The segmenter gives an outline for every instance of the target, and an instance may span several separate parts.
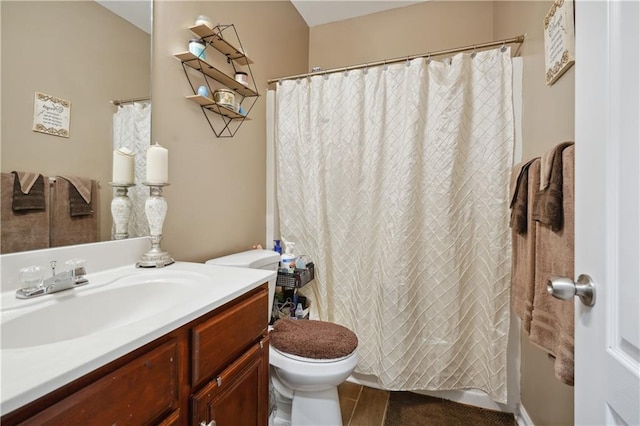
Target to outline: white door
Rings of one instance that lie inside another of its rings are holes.
[[[575,6],[576,22],[576,143],[575,274],[589,274],[597,286],[595,305],[589,309],[576,299],[575,392],[575,425],[640,425],[640,124],[640,5],[638,0],[578,1]]]

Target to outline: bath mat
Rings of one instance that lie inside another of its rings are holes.
[[[489,410],[410,392],[390,392],[385,422],[384,426],[427,426],[460,426],[464,425],[483,426],[515,426],[516,422],[512,414]]]

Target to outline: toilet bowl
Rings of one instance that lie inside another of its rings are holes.
[[[277,426],[331,426],[342,425],[337,386],[346,380],[353,372],[357,363],[356,347],[358,342],[355,334],[341,326],[320,321],[300,320],[278,320],[270,332],[271,342],[269,353],[271,384],[274,390],[276,410],[270,418],[270,424]],[[210,260],[205,263],[227,266],[278,270],[279,253],[265,250],[251,250],[244,252]],[[276,279],[269,283],[269,318],[271,314]]]
[[[333,426],[342,424],[337,386],[345,381],[353,372],[357,363],[357,356],[355,352],[348,356],[332,360],[319,360],[286,354],[270,346],[271,382],[276,393],[276,412],[272,422],[274,426],[322,425]]]

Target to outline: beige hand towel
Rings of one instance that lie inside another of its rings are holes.
[[[513,308],[515,312],[522,321],[522,326],[526,333],[530,332],[534,297],[536,224],[531,215],[531,206],[539,184],[540,172],[540,158],[529,161],[526,173],[527,189],[526,205],[524,207],[526,221],[524,225],[525,232],[519,234],[516,229],[512,227],[512,280],[511,295]]]
[[[57,179],[54,185],[54,204],[52,208],[51,231],[51,247],[55,247],[87,243],[96,242],[98,238],[98,214],[94,213],[89,215],[73,216],[70,215],[70,192],[74,186],[67,179]],[[99,201],[97,195],[97,183],[92,180],[91,189],[91,204],[96,213],[99,211]]]
[[[46,209],[44,177],[40,174],[34,173],[17,172],[13,171],[14,179],[12,193],[13,194],[12,207],[13,211],[44,210]]]
[[[566,142],[559,144],[543,156],[541,162],[541,179],[540,190],[538,191],[534,200],[533,211],[533,219],[551,227],[552,231],[557,231],[561,229],[563,225],[563,166],[562,153],[568,146],[572,146],[574,142]]]
[[[30,250],[40,249],[49,247],[49,202],[48,191],[46,192],[47,196],[44,197],[45,208],[42,210],[33,210],[13,211],[13,190],[15,182],[15,175],[12,173],[2,173],[0,181],[0,213],[1,217],[0,232],[0,253],[4,254]]]
[[[73,176],[60,176],[60,178],[66,179],[71,185],[69,188],[69,211],[71,216],[77,216],[92,215],[94,211],[91,201],[92,199],[92,179]]]
[[[553,277],[565,277],[574,278],[574,158],[575,146],[570,146],[562,151],[562,167],[563,183],[562,188],[563,228],[556,232],[546,226],[538,224],[536,228],[535,259],[536,266],[535,277],[535,289],[530,336],[531,341],[545,350],[556,358],[554,366],[555,376],[565,384],[574,385],[574,300],[565,301],[557,299],[547,293],[547,281]]]

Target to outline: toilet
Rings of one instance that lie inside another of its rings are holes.
[[[357,338],[354,333],[342,326],[322,321],[285,319],[277,321],[270,329],[270,340],[269,359],[271,367],[271,384],[274,390],[276,407],[275,414],[270,417],[270,424],[277,426],[331,426],[342,425],[337,386],[346,380],[353,372],[357,363]],[[210,264],[260,269],[277,270],[280,257],[277,252],[266,250],[251,250],[210,260],[204,263]],[[271,315],[276,284],[276,278],[269,281],[269,320]]]

